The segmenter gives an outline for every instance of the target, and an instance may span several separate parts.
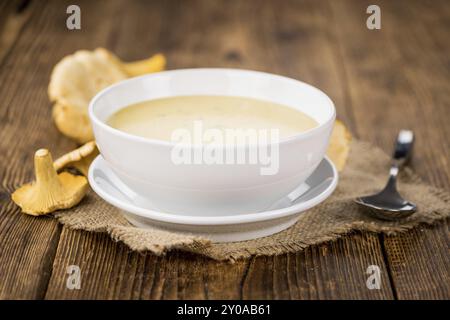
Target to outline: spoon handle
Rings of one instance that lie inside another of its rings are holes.
[[[393,167],[399,169],[409,160],[413,146],[414,142],[414,133],[410,130],[401,130],[397,138],[394,151],[393,158]]]
[[[410,130],[401,130],[398,135],[395,145],[391,167],[390,169],[388,182],[384,190],[387,192],[392,193],[398,194],[396,187],[396,182],[399,171],[404,164],[410,159],[411,153],[414,141],[414,133]]]

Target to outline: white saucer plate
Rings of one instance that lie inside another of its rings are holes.
[[[148,200],[138,195],[127,187],[112,171],[100,154],[93,162],[90,167],[88,176],[90,185],[97,194],[108,203],[118,208],[131,224],[141,228],[154,228],[199,236],[208,238],[213,242],[232,242],[248,240],[267,236],[281,231],[293,225],[298,219],[301,213],[319,204],[329,197],[337,186],[338,176],[336,168],[328,158],[324,158],[316,169],[306,181],[289,194],[272,205],[265,211],[223,216],[212,215],[204,216],[196,216],[161,212]]]

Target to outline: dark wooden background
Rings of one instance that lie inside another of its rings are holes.
[[[234,0],[228,1],[124,1],[0,1],[0,299],[54,299],[69,298],[132,299],[242,298],[247,299],[401,299],[450,298],[449,235],[447,222],[431,227],[424,226],[396,237],[366,233],[355,233],[335,242],[312,247],[301,252],[272,257],[257,257],[229,264],[179,252],[173,252],[164,257],[130,252],[124,244],[112,242],[106,235],[69,230],[48,217],[35,218],[23,214],[10,200],[10,193],[21,184],[33,179],[32,156],[37,147],[49,147],[54,155],[60,155],[76,145],[57,132],[51,120],[51,108],[46,91],[52,66],[63,57],[79,49],[108,48],[127,60],[143,58],[155,52],[167,54],[169,69],[210,66],[236,67],[266,71],[296,78],[317,86],[329,94],[336,104],[338,115],[358,138],[370,141],[390,153],[393,138],[400,128],[413,128],[417,136],[416,152],[411,166],[430,184],[450,190],[450,1],[349,1],[345,0],[291,1]],[[80,4],[82,15],[82,31],[68,31],[65,25],[67,5]],[[372,32],[366,28],[366,8],[370,3],[381,6],[382,30]],[[367,290],[365,269],[370,265],[380,265],[382,279],[381,290]],[[81,269],[81,290],[66,289],[68,265],[79,265]]]

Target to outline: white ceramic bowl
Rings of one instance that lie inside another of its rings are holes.
[[[90,104],[89,113],[98,147],[105,160],[113,171],[129,188],[148,199],[161,211],[183,215],[211,216],[220,215],[232,215],[263,210],[291,191],[310,175],[324,157],[335,118],[335,108],[329,97],[317,88],[293,79],[266,73],[233,69],[184,69],[151,74],[126,80],[106,88],[94,97]],[[115,129],[106,124],[107,119],[118,110],[126,106],[142,101],[166,97],[187,95],[209,95],[242,96],[270,101],[300,110],[318,121],[318,127],[280,141],[279,146],[279,171],[273,175],[261,175],[261,164],[175,164],[172,160],[171,156],[174,143],[135,136]]]

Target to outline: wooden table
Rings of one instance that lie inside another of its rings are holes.
[[[233,264],[222,263],[185,253],[173,252],[164,257],[131,252],[125,245],[111,241],[105,234],[69,230],[50,217],[37,218],[25,215],[10,201],[10,193],[21,184],[33,179],[32,156],[38,147],[48,147],[57,156],[76,146],[56,130],[51,120],[51,106],[46,91],[52,66],[64,56],[80,49],[91,49],[101,46],[110,49],[126,60],[139,59],[156,52],[167,54],[169,69],[213,66],[245,68],[266,71],[300,79],[319,87],[329,94],[336,104],[338,115],[350,128],[355,137],[372,142],[390,152],[394,137],[400,128],[413,128],[417,135],[416,152],[411,166],[430,184],[450,190],[450,3],[446,1],[349,1],[345,0],[283,1],[123,1],[0,1],[0,298],[55,299],[70,298],[124,299],[399,299],[450,298],[450,264],[448,222],[431,227],[425,225],[395,237],[368,233],[354,233],[335,242],[311,247],[301,252],[272,257],[256,257]],[[73,2],[81,6],[81,30],[69,31],[66,27],[66,7]],[[374,2],[381,7],[382,30],[368,30],[366,8]],[[381,290],[369,290],[366,286],[368,265],[378,265],[381,269]],[[81,270],[81,290],[69,290],[66,286],[68,265],[78,265]]]

